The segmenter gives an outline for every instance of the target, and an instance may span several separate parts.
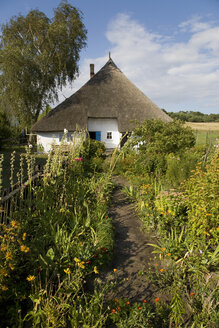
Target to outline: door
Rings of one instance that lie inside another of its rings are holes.
[[[96,140],[101,141],[101,131],[96,131]]]

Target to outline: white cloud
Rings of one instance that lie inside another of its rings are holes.
[[[112,58],[125,75],[145,93],[150,98],[161,107],[170,110],[198,110],[208,112],[219,112],[219,26],[214,26],[209,22],[202,22],[200,17],[195,17],[190,20],[183,22],[177,27],[178,31],[186,31],[187,35],[187,41],[182,41],[178,40],[173,42],[172,36],[163,35],[149,32],[146,27],[140,24],[129,16],[125,14],[119,14],[109,23],[106,34],[106,38],[112,43],[111,52]],[[107,56],[95,59],[88,59],[84,61],[80,69],[81,73],[80,77],[74,84],[74,88],[68,94],[68,96],[89,79],[89,63],[94,62],[97,71],[107,62]]]
[[[198,15],[196,16],[194,16],[190,19],[186,21],[179,24],[179,28],[184,32],[189,31],[193,32],[197,32],[208,29],[211,27],[211,23],[209,22],[202,22],[202,17]]]

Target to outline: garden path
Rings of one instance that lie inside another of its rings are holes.
[[[113,276],[117,275],[118,286],[114,292],[113,297],[118,298],[127,298],[133,301],[141,301],[144,299],[151,299],[153,293],[153,289],[143,275],[139,275],[139,271],[145,268],[151,257],[152,248],[146,244],[152,243],[152,236],[143,231],[143,226],[134,209],[134,204],[128,200],[126,194],[122,190],[123,187],[128,185],[128,181],[120,177],[115,177],[116,187],[112,196],[111,205],[109,210],[109,214],[112,218],[115,231],[114,248],[114,253],[112,261],[109,267],[105,271],[101,277],[104,281],[111,280]],[[116,273],[113,272],[113,269],[117,269]]]

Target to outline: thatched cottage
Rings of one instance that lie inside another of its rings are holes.
[[[37,134],[37,144],[43,146],[44,151],[49,152],[52,143],[59,144],[66,130],[68,140],[71,139],[76,129],[87,130],[92,138],[104,142],[107,148],[114,148],[118,145],[123,134],[127,132],[131,132],[135,125],[134,120],[141,122],[146,119],[160,119],[166,122],[171,121],[171,118],[166,114],[148,98],[130,81],[126,77],[115,64],[110,57],[108,62],[94,75],[94,65],[90,64],[90,80],[75,93],[56,107],[46,116],[33,125],[32,132]]]

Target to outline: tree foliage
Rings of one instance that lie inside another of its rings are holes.
[[[193,147],[195,144],[195,137],[190,127],[185,127],[182,122],[178,121],[173,121],[166,123],[160,120],[147,120],[133,130],[135,144],[139,144],[140,151],[152,152],[165,154],[174,153],[178,153],[184,149]]]
[[[219,114],[205,114],[198,111],[197,112],[193,111],[187,111],[171,112],[167,112],[164,110],[168,115],[174,119],[180,120],[186,122],[219,122]]]
[[[10,125],[6,115],[4,112],[0,112],[0,147],[1,149],[2,145],[4,139],[9,139],[7,138],[11,137],[12,132],[11,131]]]
[[[85,45],[87,31],[82,21],[82,16],[81,12],[66,1],[62,1],[54,11],[54,16],[51,20],[42,12],[38,10],[32,10],[25,16],[21,15],[11,18],[10,22],[2,26],[2,33],[0,41],[0,78],[1,90],[6,102],[10,105],[19,121],[25,125],[30,125],[37,120],[40,113],[51,101],[58,99],[58,88],[62,88],[68,82],[72,82],[78,74],[78,64],[80,51]]]

